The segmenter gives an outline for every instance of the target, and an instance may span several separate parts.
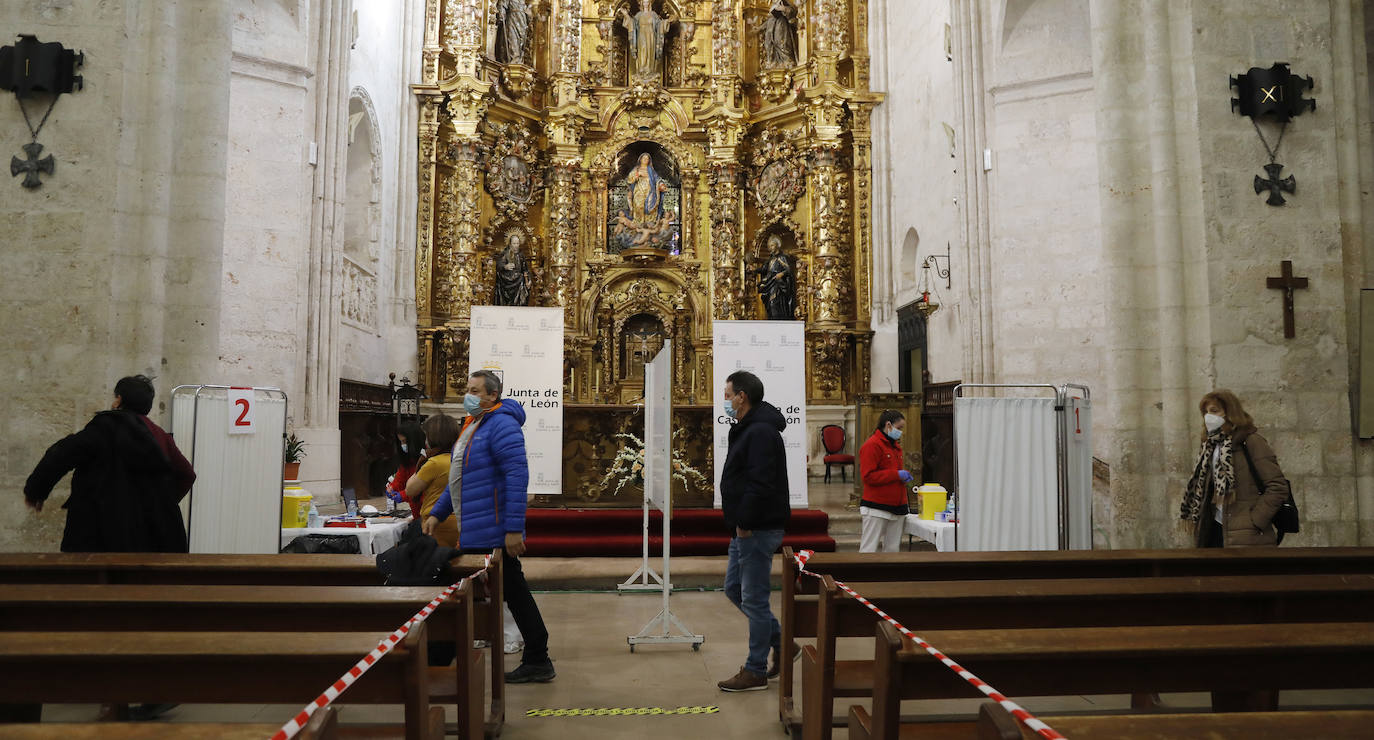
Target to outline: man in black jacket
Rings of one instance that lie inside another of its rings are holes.
[[[739,370],[728,377],[725,386],[725,412],[735,420],[728,436],[728,451],[722,471],[720,489],[724,521],[732,532],[725,584],[726,597],[747,616],[749,624],[749,658],[736,676],[718,683],[719,689],[729,692],[767,689],[768,679],[777,677],[780,627],[769,606],[771,558],[781,545],[790,509],[785,447],[781,434],[787,423],[779,409],[763,401],[764,389],[757,375]],[[774,652],[772,666],[767,664],[770,647]]]

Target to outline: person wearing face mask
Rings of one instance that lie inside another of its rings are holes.
[[[735,421],[728,432],[728,446],[719,485],[724,523],[731,533],[724,587],[726,598],[748,618],[748,657],[736,675],[717,684],[722,691],[733,692],[767,689],[769,679],[779,676],[780,625],[769,608],[771,561],[784,538],[784,529],[791,515],[785,445],[781,434],[788,422],[775,406],[764,401],[764,386],[757,376],[744,370],[732,373],[725,381],[725,413]]]
[[[1258,433],[1255,424],[1234,393],[1227,390],[1216,390],[1204,396],[1199,405],[1204,427],[1200,454],[1180,508],[1180,519],[1194,524],[1194,543],[1198,547],[1276,546],[1278,536],[1271,520],[1290,495],[1289,484],[1278,464],[1275,453],[1265,438]]]
[[[416,500],[407,493],[408,483],[426,459],[426,436],[420,424],[413,422],[407,422],[400,425],[396,434],[395,452],[398,462],[398,467],[386,486],[386,496],[396,504],[404,503],[418,516]]]
[[[895,410],[884,410],[879,417],[876,430],[861,447],[859,458],[860,474],[863,484],[863,493],[860,505],[862,524],[859,552],[897,552],[900,548],[900,540],[906,516],[909,512],[907,486],[913,479],[913,475],[903,468],[903,451],[900,442],[906,422],[903,414]]]
[[[548,631],[524,576],[519,559],[525,552],[524,532],[529,472],[522,427],[527,415],[518,401],[501,398],[502,380],[489,370],[480,370],[471,374],[463,404],[468,413],[453,449],[447,488],[440,496],[422,525],[425,534],[432,534],[454,511],[453,497],[458,499],[459,550],[478,554],[499,547],[503,548],[503,596],[525,641],[521,664],[505,676],[506,683],[552,682],[556,674],[548,652]]]

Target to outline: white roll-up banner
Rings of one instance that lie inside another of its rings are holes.
[[[798,321],[715,321],[713,325],[714,353],[713,362],[714,378],[710,389],[714,411],[714,438],[715,506],[720,507],[719,483],[728,448],[728,433],[734,421],[724,414],[724,385],[729,375],[738,370],[749,371],[759,377],[764,386],[764,401],[776,406],[788,421],[783,436],[786,453],[790,501],[792,508],[805,508],[808,504],[806,466],[805,325]]]
[[[653,506],[666,513],[671,512],[672,414],[671,392],[672,386],[672,341],[667,341],[654,359],[645,365],[645,383],[644,484],[646,497]]]
[[[524,407],[527,418],[523,427],[529,464],[529,495],[558,495],[562,493],[563,401],[563,356],[564,328],[562,308],[484,306],[473,306],[471,312],[469,371],[491,370],[501,377],[503,384],[502,398],[519,401]]]

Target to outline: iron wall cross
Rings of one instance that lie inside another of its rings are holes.
[[[43,146],[36,142],[26,144],[22,148],[28,158],[23,160],[17,157],[12,157],[11,166],[12,176],[18,176],[21,172],[26,175],[22,183],[23,187],[30,189],[40,187],[42,183],[39,176],[40,172],[45,174],[52,175],[55,167],[53,155],[49,155],[41,159],[37,157],[43,151]]]
[[[1282,290],[1284,294],[1284,338],[1295,338],[1294,301],[1294,289],[1307,289],[1309,280],[1305,277],[1293,277],[1292,260],[1283,260],[1281,264],[1281,277],[1267,277],[1267,288],[1272,289]]]
[[[1286,202],[1282,195],[1283,191],[1292,194],[1296,191],[1296,182],[1294,176],[1290,175],[1286,178],[1279,178],[1283,168],[1283,164],[1271,163],[1263,166],[1267,174],[1267,179],[1256,175],[1254,179],[1254,188],[1257,195],[1269,189],[1267,204],[1273,206],[1281,206]]]

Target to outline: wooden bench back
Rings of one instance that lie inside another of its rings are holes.
[[[8,740],[203,740],[207,738],[218,740],[262,740],[275,734],[281,725],[246,723],[163,722],[93,722],[89,723],[52,723],[10,724],[5,726],[3,736]],[[338,736],[338,713],[331,705],[314,711],[307,723],[296,736],[296,740],[335,740]]]
[[[1305,737],[1327,740],[1362,740],[1374,734],[1374,710],[1322,710],[1242,713],[1143,714],[1084,716],[1046,716],[1040,718],[1060,733],[1077,740],[1149,740],[1165,737],[1188,738],[1207,738],[1211,740],[1288,740]],[[989,702],[981,706],[977,728],[977,740],[1040,740],[1041,736],[1023,725],[999,704]]]

